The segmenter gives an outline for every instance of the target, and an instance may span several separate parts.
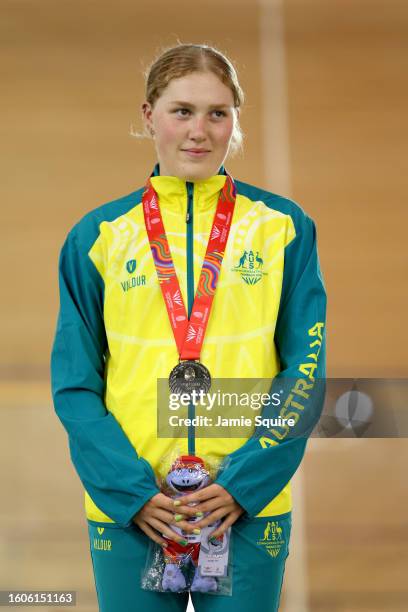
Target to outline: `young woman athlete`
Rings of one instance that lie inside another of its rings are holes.
[[[255,608],[271,612],[278,609],[291,528],[290,480],[304,455],[307,436],[289,436],[287,428],[266,431],[249,438],[198,438],[190,425],[187,438],[157,437],[157,379],[168,379],[171,370],[189,360],[203,365],[213,378],[270,379],[282,396],[280,414],[300,423],[308,419],[307,401],[316,380],[324,378],[326,297],[317,255],[315,225],[309,216],[293,201],[231,178],[223,165],[229,153],[240,144],[239,114],[243,96],[233,64],[213,47],[186,44],[169,49],[154,62],[147,77],[146,99],[142,107],[143,122],[156,147],[157,163],[144,187],[87,213],[69,232],[59,257],[60,309],[51,361],[52,387],[55,409],[68,434],[72,460],[85,489],[85,506],[99,607],[102,612],[185,611],[189,594],[142,590],[141,579],[150,540],[166,546],[165,536],[180,542],[183,538],[171,528],[177,525],[187,532],[223,520],[213,535],[220,535],[231,525],[230,568],[233,587],[230,596],[191,592],[196,612],[243,612]],[[222,462],[224,467],[210,486],[185,498],[178,506],[158,489],[156,475],[164,456],[170,456],[176,446],[182,453]],[[205,517],[192,525],[185,519],[203,512]],[[165,294],[167,280],[175,292]]]

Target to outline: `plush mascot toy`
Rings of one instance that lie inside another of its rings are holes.
[[[194,567],[194,577],[190,589],[192,591],[208,592],[217,590],[217,578],[209,576],[201,576],[198,567],[198,563],[201,535],[191,534],[184,531],[177,527],[172,526],[172,529],[184,537],[188,544],[184,546],[175,541],[169,539],[168,546],[163,548],[165,563],[165,568],[162,579],[162,589],[176,592],[186,590],[187,584],[182,569],[192,563]],[[177,499],[208,486],[211,482],[210,475],[201,458],[191,455],[179,457],[172,465],[166,477],[163,488],[163,492],[170,497]],[[193,523],[199,521],[203,517],[189,517],[188,522]],[[220,523],[219,520],[214,526]]]

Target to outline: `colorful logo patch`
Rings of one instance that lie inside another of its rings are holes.
[[[258,251],[254,252],[253,250],[244,250],[237,265],[231,270],[239,273],[244,281],[249,285],[253,285],[259,282],[266,273],[262,271],[262,269],[264,262]]]

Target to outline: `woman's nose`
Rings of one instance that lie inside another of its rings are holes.
[[[201,117],[197,116],[197,117],[193,118],[192,122],[190,126],[190,138],[196,140],[202,140],[206,138],[206,121],[205,117]]]

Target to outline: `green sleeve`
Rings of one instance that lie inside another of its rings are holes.
[[[325,391],[325,342],[326,294],[318,260],[315,225],[311,219],[302,213],[302,222],[297,229],[296,236],[286,248],[281,299],[275,334],[275,341],[280,359],[281,370],[272,383],[271,393],[283,393],[279,408],[264,412],[262,416],[277,416],[283,405],[288,406],[285,416],[290,419],[290,414],[298,415],[298,421],[289,434],[278,430],[257,429],[252,437],[241,447],[226,457],[215,481],[229,492],[251,517],[257,514],[282,491],[296,471],[304,455],[307,439],[317,422],[322,410]],[[295,397],[291,391],[299,379],[306,379],[299,384],[312,387],[312,391],[307,391],[308,399]],[[300,398],[303,403],[301,409],[292,408],[291,402],[298,407]]]
[[[71,458],[82,484],[96,505],[109,517],[122,526],[130,526],[133,517],[146,502],[159,491],[155,481],[154,473],[149,463],[138,455],[116,419],[106,408],[104,402],[105,380],[105,353],[108,348],[103,318],[104,282],[88,255],[90,244],[81,243],[74,228],[69,234],[62,248],[59,261],[60,308],[51,357],[51,372],[52,392],[55,410],[68,434]]]

